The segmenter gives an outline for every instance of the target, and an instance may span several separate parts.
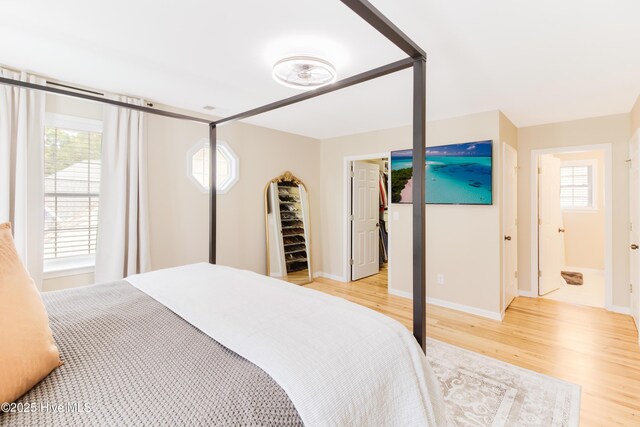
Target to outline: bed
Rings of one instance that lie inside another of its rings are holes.
[[[258,425],[262,426],[331,425],[446,425],[446,416],[438,385],[416,340],[401,324],[387,317],[342,299],[243,270],[207,264],[197,264],[133,276],[123,281],[43,294],[53,333],[65,363],[15,403],[22,412],[0,414],[0,426],[17,425]]]

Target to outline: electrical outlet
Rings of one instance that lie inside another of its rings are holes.
[[[444,276],[443,274],[438,274],[437,277],[437,284],[442,285],[444,285],[445,281]]]

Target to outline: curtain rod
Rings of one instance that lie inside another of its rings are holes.
[[[422,60],[422,58],[416,59],[409,57],[338,81],[332,84],[322,87],[234,115],[222,118],[216,121],[153,108],[114,100],[93,94],[104,95],[97,92],[77,88],[54,82],[52,85],[73,89],[74,91],[22,81],[0,77],[0,84],[2,84],[47,92],[65,96],[127,108],[156,115],[208,124],[218,125],[250,117],[290,105],[325,94],[329,93],[412,67],[414,62]],[[77,89],[87,93],[76,92]]]
[[[47,85],[51,86],[52,85],[77,91],[83,92],[100,96],[105,96],[105,94],[100,92],[87,89],[80,88],[64,84],[58,82],[52,81],[47,80]],[[146,102],[146,105],[150,107],[154,107],[154,104],[150,102]]]
[[[52,85],[64,88],[87,93],[96,95],[100,96],[104,96],[106,94],[99,92],[95,91],[76,87],[60,83],[48,80],[46,82],[48,86]]]
[[[2,84],[36,90],[76,98],[84,99],[89,101],[112,105],[127,108],[134,110],[177,119],[188,120],[200,123],[210,124],[211,120],[163,110],[152,108],[148,106],[142,106],[114,100],[85,93],[81,93],[64,89],[27,82],[1,77],[0,78],[0,84]]]

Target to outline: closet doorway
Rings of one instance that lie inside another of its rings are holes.
[[[350,281],[355,281],[365,278],[381,286],[388,287],[388,211],[389,157],[388,153],[349,157],[345,159],[346,167],[346,178],[345,183],[347,198],[346,210],[347,224],[347,257],[348,277]]]
[[[592,146],[571,147],[534,151],[532,161],[532,183],[535,187],[532,212],[533,226],[532,244],[536,243],[533,260],[532,272],[538,272],[533,282],[538,286],[532,293],[541,297],[581,305],[609,308],[611,304],[612,207],[611,202],[611,146],[604,144]]]

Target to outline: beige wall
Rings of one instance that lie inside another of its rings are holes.
[[[619,115],[517,129],[503,114],[496,111],[427,123],[427,139],[429,146],[486,139],[494,140],[494,206],[448,206],[428,205],[427,210],[427,284],[429,297],[494,313],[501,310],[501,192],[501,141],[517,147],[519,152],[519,287],[524,290],[530,290],[530,199],[531,149],[611,143],[613,156],[614,249],[613,253],[614,305],[628,306],[628,257],[627,248],[628,176],[625,162],[630,129],[640,122],[640,107],[637,102],[632,115]],[[265,269],[263,189],[267,181],[289,169],[306,183],[311,194],[314,270],[344,278],[347,266],[344,251],[344,157],[384,152],[411,147],[411,128],[404,127],[320,141],[241,123],[236,123],[219,128],[219,138],[228,142],[240,158],[240,181],[227,194],[219,196],[218,219],[219,228],[218,243],[220,263],[264,273]],[[207,126],[155,116],[148,119],[151,235],[153,269],[208,260],[208,197],[187,178],[187,151],[200,139],[207,136]],[[411,205],[394,205],[389,211],[390,251],[390,279],[394,290],[411,293]],[[47,98],[48,111],[101,119],[101,107],[90,103],[58,97]],[[91,283],[92,277],[83,275],[68,280],[73,285]],[[45,289],[65,286],[61,278],[45,281]],[[445,285],[436,284],[436,274],[445,275]]]
[[[494,111],[457,118],[431,122],[427,126],[427,145],[440,145],[490,139],[494,141],[494,206],[461,206],[427,205],[427,293],[428,297],[466,306],[492,313],[500,313],[500,249],[500,176],[499,121],[498,112]],[[345,278],[347,257],[344,250],[345,223],[345,157],[380,153],[409,148],[412,144],[411,127],[403,127],[331,139],[322,141],[321,148],[321,195],[322,205],[320,209],[322,236],[323,272]],[[391,204],[389,214],[389,273],[391,290],[411,294],[412,283],[411,278],[411,205]],[[446,277],[444,286],[436,284],[437,273]]]
[[[93,272],[87,273],[75,274],[75,273],[58,277],[54,277],[43,280],[43,292],[54,291],[71,288],[89,285],[94,283],[94,276]]]
[[[246,124],[236,123],[219,127],[218,137],[228,143],[240,159],[240,180],[229,192],[218,196],[218,232],[217,243],[219,263],[262,273],[266,272],[264,209],[264,187],[269,180],[289,170],[307,185],[310,195],[312,230],[312,259],[315,266],[321,266],[319,228],[320,219],[317,210],[320,205],[319,159],[320,147],[317,140]],[[208,136],[208,126],[196,123],[149,115],[148,124],[149,156],[148,162],[150,182],[149,187],[151,249],[152,268],[157,269],[208,260],[208,194],[203,192],[187,176],[187,153],[199,140]]]
[[[518,149],[518,130],[516,126],[512,123],[508,117],[501,112],[499,112],[499,125],[500,141],[505,142],[510,145],[514,148]]]
[[[319,204],[320,147],[317,140],[241,123],[220,126],[218,133],[219,138],[226,141],[240,158],[240,180],[229,192],[218,196],[218,261],[223,264],[264,273],[266,269],[263,190],[267,181],[289,170],[305,182],[311,195],[312,257],[316,269],[321,266],[319,230],[320,219],[317,211]],[[200,139],[208,137],[208,126],[201,124],[151,115],[147,115],[147,126],[149,150],[148,159],[151,251],[152,267],[156,269],[208,260],[208,194],[202,191],[187,177],[187,153]],[[102,120],[103,107],[99,104],[57,96],[47,95],[47,111],[56,113]],[[46,279],[43,285],[44,290],[54,290],[93,283],[93,273]],[[170,109],[159,104],[159,108]]]
[[[605,174],[604,151],[587,151],[557,154],[554,156],[562,161],[574,161],[591,160],[595,162],[594,178],[595,196],[595,209],[582,211],[563,210],[562,215],[563,219],[565,256],[565,265],[572,267],[578,267],[601,270],[605,269],[605,207],[604,203],[605,197]]]
[[[92,119],[103,121],[103,105],[98,103],[52,94],[47,94],[45,107],[46,112]]]
[[[640,128],[640,97],[639,95],[632,109],[630,115],[630,137]]]
[[[522,128],[518,129],[519,168],[518,195],[519,229],[519,289],[526,291],[531,290],[531,171],[531,150],[562,147],[601,144],[611,144],[613,166],[612,170],[613,188],[612,200],[613,208],[613,305],[629,307],[628,276],[629,259],[628,254],[628,226],[629,222],[628,183],[628,168],[625,161],[628,155],[628,146],[630,123],[629,114],[616,115]]]

